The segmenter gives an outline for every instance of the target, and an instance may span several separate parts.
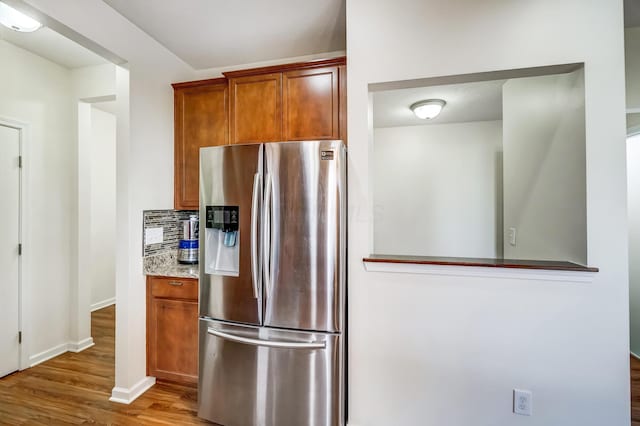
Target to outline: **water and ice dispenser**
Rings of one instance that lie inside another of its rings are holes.
[[[205,250],[205,273],[209,274],[239,277],[239,252],[240,248],[239,223],[239,206],[206,206]]]

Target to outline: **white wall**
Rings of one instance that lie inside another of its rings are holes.
[[[633,353],[640,355],[640,185],[640,136],[635,136],[627,140],[628,199],[629,217],[629,249],[630,317],[630,346]],[[636,112],[627,114],[627,133],[635,135],[640,131],[640,27],[625,28],[625,50],[627,109]]]
[[[627,131],[630,132],[635,133],[640,131],[640,113],[633,113],[631,114],[627,114]]]
[[[640,112],[640,27],[625,28],[625,52],[626,60],[625,64],[626,70],[626,100],[627,108],[632,109],[638,109],[634,112]]]
[[[120,401],[136,397],[136,393],[152,382],[146,379],[146,324],[146,291],[140,253],[142,242],[142,210],[151,208],[164,209],[173,207],[173,91],[169,83],[193,79],[196,75],[187,65],[101,0],[86,0],[80,3],[74,0],[27,0],[26,3],[126,60],[128,68],[118,67],[116,71],[117,135],[116,156],[117,160],[116,287],[116,372],[114,394]],[[55,29],[55,23],[49,23]]]
[[[116,67],[112,64],[106,64],[79,68],[71,70],[74,103],[73,118],[76,129],[76,135],[74,155],[74,180],[76,195],[71,215],[77,225],[74,229],[72,250],[73,264],[71,284],[70,336],[73,341],[91,343],[91,291],[93,266],[91,233],[92,225],[91,215],[92,195],[91,181],[92,155],[92,130],[91,126],[92,110],[90,102],[98,100],[113,99],[115,95]]]
[[[584,86],[584,70],[578,70],[567,74],[512,79],[503,84],[504,203],[504,256],[509,259],[552,260],[574,262],[580,264],[587,264],[586,182]],[[516,245],[511,245],[508,237],[510,228],[516,228]]]
[[[637,355],[640,355],[640,263],[635,259],[640,259],[640,134],[627,139],[627,164],[628,180],[627,184],[628,196],[629,240],[629,253],[630,261],[629,265],[630,299],[630,341],[631,351]]]
[[[622,0],[473,1],[399,0],[391,2],[347,1],[349,172],[349,424],[358,426],[399,425],[571,425],[592,426],[629,424],[628,261],[627,254],[623,29]],[[531,279],[528,275],[484,277],[476,270],[462,267],[439,268],[437,274],[366,272],[361,261],[373,249],[370,121],[368,84],[384,82],[585,61],[588,263],[601,268],[592,283],[558,282]],[[533,390],[533,417],[520,417],[512,413],[512,388]]]
[[[485,121],[477,122],[382,128],[374,129],[372,163],[372,182],[374,210],[374,254],[494,258],[502,256],[502,121]]]
[[[71,79],[69,70],[6,42],[0,41],[0,117],[26,122],[29,126],[29,137],[24,146],[25,160],[25,178],[28,192],[24,201],[24,217],[28,228],[24,240],[23,270],[28,274],[23,277],[25,304],[30,309],[22,314],[27,327],[23,329],[29,357],[58,346],[67,344],[69,337],[70,286],[72,263],[71,249],[74,224],[70,215],[74,199],[73,174],[74,131],[72,115]]]
[[[116,193],[116,119],[114,115],[92,107],[91,112],[91,167],[90,174],[91,196],[90,200],[91,224],[90,240],[91,244],[91,305],[95,306],[115,298],[115,265]]]

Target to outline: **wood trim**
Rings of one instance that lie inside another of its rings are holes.
[[[339,100],[339,135],[340,139],[344,142],[345,146],[347,145],[347,74],[346,65],[342,65],[338,67]]]
[[[186,207],[182,202],[183,197],[182,188],[182,177],[184,161],[182,154],[183,116],[184,90],[174,90],[174,209],[181,210]]]
[[[151,376],[150,372],[152,368],[152,357],[151,343],[153,340],[151,322],[151,304],[152,300],[151,283],[152,278],[148,275],[146,278],[146,376]],[[153,366],[156,366],[154,361]]]
[[[376,263],[408,264],[421,265],[434,265],[455,266],[478,267],[504,268],[513,269],[547,270],[562,271],[589,272],[599,272],[599,268],[580,265],[570,262],[507,259],[469,258],[443,257],[410,256],[392,255],[371,255],[368,257],[363,258],[363,262]]]
[[[241,70],[229,71],[221,73],[227,78],[233,78],[257,75],[271,73],[285,72],[286,71],[335,66],[346,65],[346,56],[333,58],[303,62],[299,62],[284,64],[263,67]]]
[[[227,83],[227,78],[223,77],[208,79],[193,81],[173,83],[171,85],[174,90],[206,86],[210,85],[225,84]]]

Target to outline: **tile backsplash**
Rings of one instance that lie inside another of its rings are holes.
[[[143,213],[143,257],[151,256],[177,249],[182,234],[182,230],[179,221],[188,219],[190,215],[198,214],[198,211],[155,210],[145,210]],[[147,245],[145,239],[146,230],[152,228],[163,228],[163,239],[162,243],[152,244]]]

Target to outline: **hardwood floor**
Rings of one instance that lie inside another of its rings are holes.
[[[119,404],[108,401],[114,382],[115,307],[111,306],[92,313],[92,335],[96,345],[80,353],[67,353],[37,366],[0,379],[0,425],[52,425],[75,424],[125,425],[186,425],[213,424],[196,417],[197,391],[195,387],[159,382],[130,405]],[[640,360],[631,356],[631,426],[640,426]]]
[[[631,391],[631,426],[640,426],[640,360],[632,356],[631,356],[630,360]]]
[[[160,382],[128,406],[108,401],[114,384],[115,307],[111,306],[92,313],[92,335],[95,342],[94,346],[80,353],[67,353],[34,367],[0,379],[0,425],[51,425],[74,424],[128,425],[180,425],[211,424],[196,417],[197,388]]]

